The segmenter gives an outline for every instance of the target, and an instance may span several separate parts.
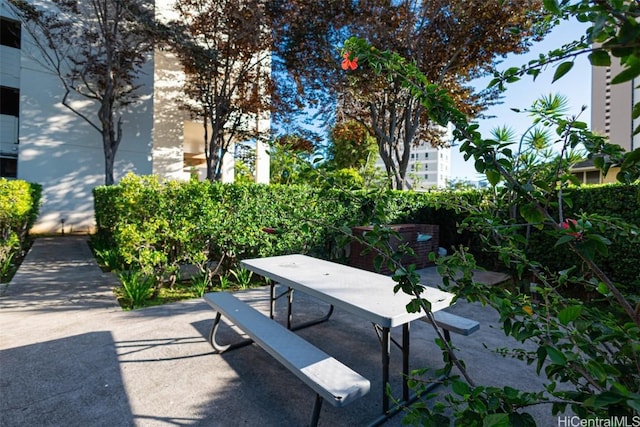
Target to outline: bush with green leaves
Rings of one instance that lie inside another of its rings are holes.
[[[41,185],[18,180],[10,180],[0,177],[0,279],[9,274],[12,268],[12,263],[19,251],[26,248],[28,233],[38,217],[42,190]]]
[[[115,263],[136,266],[161,281],[172,281],[181,264],[193,264],[203,273],[210,262],[221,263],[222,272],[235,267],[239,259],[302,252],[333,260],[346,261],[346,248],[350,238],[343,230],[351,227],[370,224],[419,223],[439,224],[440,230],[440,245],[448,249],[461,245],[472,248],[472,252],[484,267],[496,268],[497,256],[482,250],[478,234],[458,227],[467,214],[454,212],[463,205],[486,206],[491,193],[487,191],[448,191],[423,193],[386,190],[365,190],[349,191],[286,185],[236,185],[202,182],[160,182],[155,178],[129,175],[119,185],[96,188],[94,192],[98,233],[91,239],[103,250],[111,250],[109,257]],[[608,274],[617,266],[625,265],[627,274],[639,274],[640,266],[623,253],[617,253],[605,267]],[[608,187],[593,189],[599,197],[633,199],[634,188]],[[532,247],[552,247],[554,243],[551,236],[541,233],[531,233]],[[584,194],[582,198],[574,197],[574,210],[579,211],[583,203],[590,201],[590,189],[576,189],[575,194]]]
[[[499,426],[535,425],[535,420],[527,411],[530,406],[546,404],[554,415],[570,409],[580,418],[611,420],[612,416],[632,420],[640,416],[640,293],[637,287],[637,277],[604,270],[613,246],[636,248],[640,241],[640,227],[630,219],[609,212],[595,213],[574,204],[574,177],[570,170],[579,158],[575,150],[581,150],[606,172],[618,165],[618,179],[632,185],[621,191],[629,191],[637,198],[640,175],[640,150],[624,153],[588,128],[578,117],[567,117],[559,112],[557,99],[549,98],[531,107],[534,123],[549,129],[553,139],[540,146],[537,141],[525,141],[518,151],[513,151],[513,144],[498,133],[484,139],[475,124],[469,124],[447,93],[428,81],[415,64],[393,52],[378,50],[363,39],[351,38],[345,42],[344,51],[359,59],[359,64],[397,80],[428,112],[434,122],[443,125],[453,122],[454,134],[466,159],[473,159],[477,171],[484,174],[493,187],[481,204],[450,203],[445,205],[467,215],[462,226],[482,237],[483,247],[496,253],[521,286],[507,289],[473,282],[472,272],[477,266],[475,258],[462,246],[455,253],[438,261],[438,271],[444,278],[444,286],[458,297],[488,305],[497,311],[504,334],[515,338],[523,346],[497,351],[532,365],[538,374],[544,373],[548,381],[544,390],[530,392],[508,387],[487,387],[475,382],[435,325],[448,372],[455,367],[459,374],[449,377],[452,393],[437,403],[429,402],[437,393],[423,394],[423,401],[410,409],[406,421],[418,425]],[[637,2],[624,1],[605,5],[620,12],[611,16],[601,2],[581,1],[578,7],[581,18],[595,22],[592,34],[629,44],[627,50],[614,45],[613,56],[622,56],[626,68],[621,75],[634,77],[640,75],[638,47],[623,35],[640,33]],[[422,286],[415,271],[394,261],[394,254],[386,254],[396,268],[397,289],[416,297],[408,309],[432,315],[429,302],[421,298]],[[532,231],[544,233],[545,249],[554,248],[577,261],[562,269],[538,260],[539,251],[531,250]],[[545,6],[572,13],[572,5],[546,2]],[[413,385],[419,392],[431,380],[427,377],[414,380]],[[559,151],[543,152],[550,142],[559,145]],[[611,46],[596,47],[596,53],[604,49],[607,56]],[[567,71],[565,65],[556,74],[557,79]]]
[[[225,271],[235,267],[239,259],[295,252],[309,253],[324,256],[333,252],[337,253],[335,238],[340,231],[320,226],[327,223],[342,224],[349,221],[356,225],[360,223],[361,214],[358,205],[343,205],[344,199],[330,191],[304,186],[276,185],[268,186],[255,184],[237,185],[192,181],[184,183],[174,182],[160,182],[157,178],[128,175],[116,186],[95,188],[94,195],[99,241],[110,242],[127,265],[134,266],[162,281],[174,274],[180,264],[195,264],[202,272],[206,263],[215,262],[222,263]]]

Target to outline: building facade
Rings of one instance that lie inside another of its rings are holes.
[[[626,151],[630,151],[640,148],[640,135],[633,135],[633,131],[640,125],[640,119],[633,119],[632,113],[634,104],[640,102],[640,91],[638,79],[613,85],[612,80],[622,69],[619,63],[613,63],[608,67],[597,66],[592,68],[591,117],[591,130],[606,137],[609,143],[618,145]],[[578,164],[573,168],[573,172],[584,184],[594,184],[616,182],[617,167],[613,169],[604,177],[600,170],[596,169],[591,161],[586,161]]]
[[[625,151],[632,151],[640,146],[640,135],[633,135],[633,130],[640,125],[640,119],[633,119],[632,114],[634,104],[640,101],[640,81],[636,79],[615,85],[611,84],[612,79],[623,70],[617,62],[608,67],[592,67],[592,95],[591,124],[592,130],[606,136],[612,144],[620,145]]]
[[[47,70],[38,60],[39,52],[20,25],[5,0],[0,0],[1,37],[0,42],[0,176],[38,183],[43,186],[43,201],[38,219],[32,233],[56,233],[65,228],[67,232],[92,232],[95,226],[94,219],[92,189],[104,183],[104,158],[101,133],[61,104],[63,92],[58,76]],[[123,111],[123,138],[117,153],[114,168],[114,177],[116,182],[130,172],[140,175],[154,174],[167,179],[187,180],[195,173],[204,177],[204,126],[191,120],[176,102],[184,79],[179,62],[170,53],[157,51],[150,56],[138,78],[140,101]],[[269,172],[266,148],[259,144],[256,157],[260,163],[256,178],[257,182],[268,182]],[[233,150],[228,150],[232,153],[225,159],[223,177],[225,181],[233,181]],[[95,116],[97,109],[95,104],[79,101],[73,106],[89,116]],[[268,132],[271,118],[266,114],[252,120],[261,131]],[[172,3],[167,0],[158,0],[156,4],[156,14],[161,17]]]
[[[408,178],[412,188],[417,191],[423,191],[435,188],[445,188],[449,181],[451,169],[451,147],[435,148],[428,143],[421,143],[411,149],[408,170]]]
[[[411,146],[406,178],[410,189],[417,191],[427,191],[431,189],[438,188],[442,189],[447,187],[451,176],[451,147],[448,145],[444,147],[433,147],[429,142],[421,141],[420,143]],[[379,156],[376,162],[376,167],[385,170],[384,162]],[[443,136],[448,142],[452,140],[451,129],[448,129]]]

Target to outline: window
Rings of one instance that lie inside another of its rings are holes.
[[[21,31],[20,22],[11,20],[4,18],[0,18],[0,45],[2,45],[14,48],[20,49],[21,45]]]
[[[19,89],[10,87],[0,86],[0,114],[14,116],[19,118],[19,102],[20,96]]]
[[[17,178],[17,158],[11,157],[0,157],[0,177],[11,178]]]
[[[584,182],[587,184],[600,184],[600,171],[596,170],[597,171],[587,171],[585,174],[585,178]]]
[[[601,176],[599,170],[593,170],[591,171],[577,171],[572,174],[577,177],[579,181],[583,184],[601,184]]]
[[[425,154],[424,152],[424,157],[425,159],[429,158],[429,154],[427,151]]]

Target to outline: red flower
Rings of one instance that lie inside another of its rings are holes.
[[[350,53],[346,51],[343,55],[342,68],[344,70],[354,70],[357,68],[358,64],[357,65],[358,58],[356,57],[351,60],[349,59]]]
[[[563,228],[561,229],[567,230],[571,229],[573,230],[577,230],[578,224],[578,222],[574,219],[568,219],[563,222],[559,225]],[[581,231],[570,231],[565,234],[567,234],[574,237],[578,240],[582,240],[583,236],[583,232]]]

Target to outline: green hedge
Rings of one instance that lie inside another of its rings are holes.
[[[481,204],[487,193],[483,191],[447,192],[354,191],[350,192],[321,189],[303,186],[245,184],[237,185],[193,181],[161,183],[156,177],[128,175],[118,186],[99,187],[94,190],[96,220],[99,234],[115,246],[121,258],[159,276],[170,274],[182,263],[202,263],[208,260],[223,260],[230,267],[243,258],[270,256],[288,253],[308,253],[319,257],[343,261],[345,239],[341,228],[374,223],[426,223],[440,225],[440,245],[448,249],[458,245],[466,245],[489,268],[495,268],[495,256],[481,252],[478,236],[468,231],[459,232],[458,224],[464,220],[463,214],[442,207],[443,202]],[[565,207],[565,216],[577,215],[581,211],[617,216],[633,224],[640,225],[638,186],[579,187],[571,191],[572,208]],[[607,273],[619,280],[630,282],[637,278],[640,271],[637,243],[614,242],[603,265]],[[532,258],[559,269],[565,268],[575,260],[553,248],[555,242],[551,236],[534,232],[531,237],[530,254]]]
[[[0,177],[0,276],[8,275],[12,260],[17,251],[26,248],[28,233],[38,216],[42,192],[41,185],[18,180],[10,180]]]
[[[14,234],[19,237],[20,241],[24,241],[27,235],[29,230],[35,222],[38,216],[42,192],[42,186],[34,183],[30,183],[20,180],[9,180],[4,178],[0,178],[0,241],[7,240],[10,235]]]
[[[158,276],[165,276],[175,271],[180,263],[201,263],[207,260],[222,260],[231,267],[240,259],[294,252],[310,253],[319,256],[339,255],[335,242],[339,231],[322,227],[327,221],[341,225],[351,217],[359,223],[357,206],[344,204],[338,193],[331,195],[320,190],[304,186],[231,185],[193,181],[183,183],[171,182],[162,183],[153,177],[139,177],[129,174],[118,186],[99,187],[94,190],[95,211],[99,237],[115,246],[120,257],[128,264],[134,264]],[[266,232],[265,228],[274,229],[274,234]]]
[[[563,196],[572,202],[563,206],[564,218],[577,218],[583,213],[607,216],[640,227],[640,185],[607,184],[598,186],[578,187],[567,190]],[[596,260],[598,264],[615,282],[640,286],[640,243],[638,239],[622,238],[617,240],[613,240],[609,247],[607,256],[599,256]],[[533,259],[554,270],[562,270],[579,264],[577,256],[555,247],[555,240],[543,233],[534,231],[531,236],[529,248],[529,256]]]

